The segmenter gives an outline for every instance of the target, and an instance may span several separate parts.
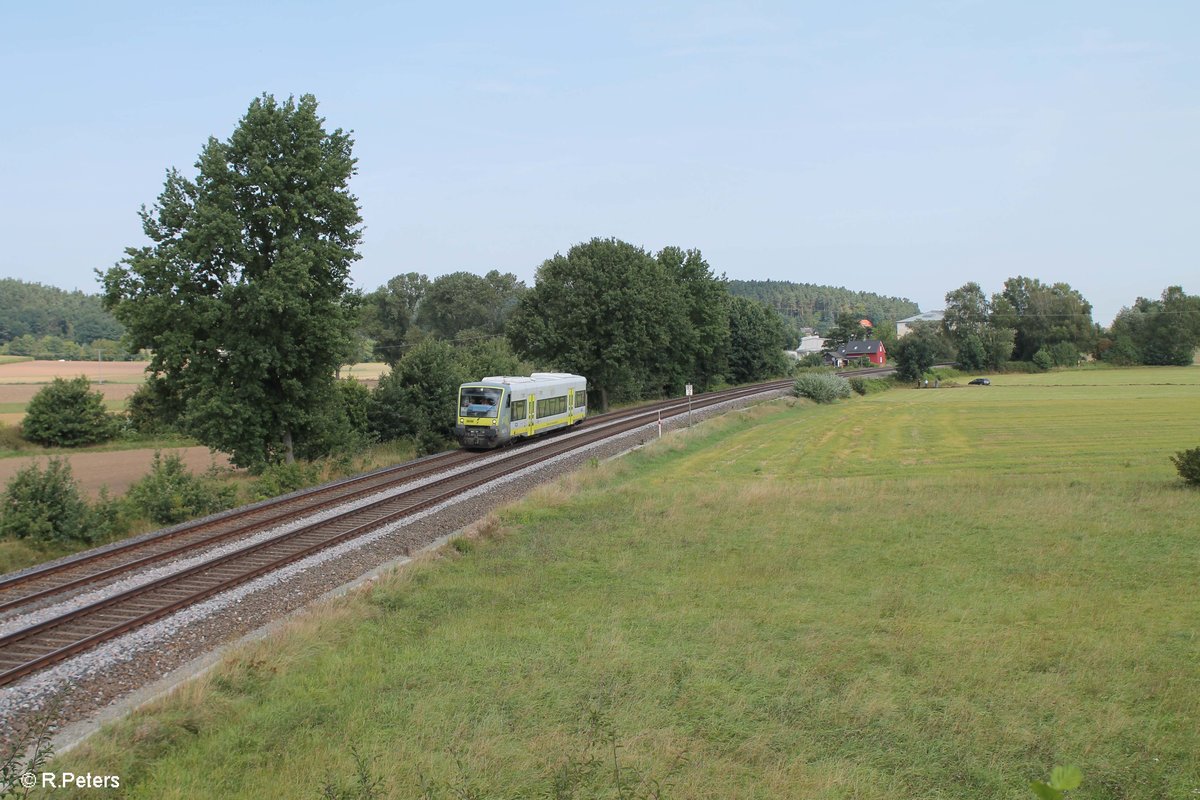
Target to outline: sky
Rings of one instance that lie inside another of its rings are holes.
[[[716,273],[732,278],[822,283],[910,298],[926,310],[942,308],[945,293],[973,280],[991,294],[1016,274],[1070,284],[1092,303],[1096,321],[1106,324],[1137,296],[1156,297],[1170,284],[1200,294],[1200,6],[1194,2],[797,2],[693,3],[608,1],[601,3],[194,3],[4,3],[0,11],[0,275],[97,293],[96,273],[117,263],[126,247],[146,245],[137,210],[154,203],[172,166],[190,176],[207,137],[228,138],[255,96],[315,94],[328,127],[353,131],[358,171],[351,184],[366,226],[354,284],[368,292],[399,272],[511,271],[531,285],[542,261],[594,237],[616,237],[654,251],[669,245],[700,249]]]

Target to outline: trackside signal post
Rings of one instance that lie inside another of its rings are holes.
[[[685,387],[685,393],[688,398],[689,403],[688,408],[688,426],[690,427],[692,423],[692,407],[693,385],[688,383]]]

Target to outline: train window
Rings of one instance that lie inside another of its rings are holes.
[[[538,418],[542,418],[566,413],[567,409],[567,396],[560,396],[539,401],[536,407],[536,414]]]
[[[511,406],[511,419],[515,422],[518,420],[524,420],[527,409],[527,401],[523,399],[512,403]]]
[[[575,399],[576,407],[583,407],[587,405],[587,391],[577,391],[575,395]]]
[[[464,417],[485,418],[495,418],[498,413],[498,404],[503,390],[494,388],[482,387],[466,387],[460,390],[460,402],[459,415]]]

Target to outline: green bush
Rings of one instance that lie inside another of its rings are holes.
[[[1195,486],[1200,486],[1200,446],[1188,450],[1180,451],[1170,457],[1175,466],[1180,476],[1188,483]]]
[[[1046,348],[1048,355],[1055,366],[1070,367],[1077,366],[1081,358],[1080,353],[1074,344],[1067,342],[1058,342]]]
[[[255,500],[263,500],[290,493],[317,483],[321,473],[316,465],[298,461],[291,464],[272,464],[264,468],[257,479],[251,485],[251,491]]]
[[[805,373],[797,377],[795,384],[795,391],[797,396],[809,398],[818,403],[831,403],[840,398],[848,398],[851,393],[851,384],[846,378],[830,373]]]
[[[352,434],[366,440],[370,430],[369,412],[371,403],[371,391],[363,384],[355,380],[339,380],[336,385],[341,405],[344,410],[349,428]]]
[[[132,485],[127,494],[127,500],[132,509],[157,524],[169,525],[229,508],[236,502],[236,487],[222,486],[210,477],[199,477],[189,472],[178,454],[163,455],[156,450],[149,475]]]
[[[85,376],[67,380],[59,377],[35,395],[28,404],[25,417],[22,423],[22,435],[25,439],[42,445],[71,447],[104,442],[116,437],[118,426],[115,417],[106,411],[101,393],[90,391],[90,383]]]
[[[101,487],[98,498],[88,508],[87,524],[91,542],[102,542],[109,541],[128,535],[133,522],[128,505],[122,498],[115,498],[110,496],[106,487]]]
[[[126,401],[129,426],[138,433],[146,435],[157,435],[176,432],[178,428],[178,412],[154,386],[151,382],[141,384]]]
[[[824,366],[824,356],[818,352],[804,354],[797,360],[797,368],[811,368]]]
[[[1041,370],[1049,370],[1054,364],[1054,359],[1045,347],[1034,353],[1031,360],[1033,364]]]
[[[866,379],[859,377],[854,377],[849,379],[850,386],[853,392],[861,396],[867,394],[867,388]]]
[[[51,457],[44,471],[35,463],[19,471],[7,485],[3,498],[0,519],[0,537],[22,539],[46,543],[89,542],[93,540],[93,533],[89,526],[89,510],[72,475],[69,462]]]

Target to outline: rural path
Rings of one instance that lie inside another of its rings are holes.
[[[155,449],[137,449],[132,450],[92,453],[73,453],[65,452],[61,455],[70,461],[73,475],[83,491],[91,497],[96,497],[101,487],[106,485],[111,494],[123,494],[131,484],[148,474]],[[201,446],[162,449],[163,454],[178,453],[186,466],[194,472],[202,472],[215,462],[219,468],[230,466],[227,457]],[[35,462],[45,463],[48,459],[45,455],[32,457],[14,457],[0,459],[0,486],[6,485],[19,470]]]

